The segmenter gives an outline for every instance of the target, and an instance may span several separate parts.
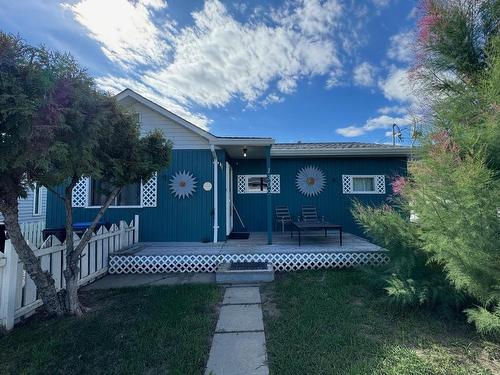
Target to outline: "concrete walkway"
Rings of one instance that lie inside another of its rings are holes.
[[[266,375],[270,373],[267,364],[266,346],[261,303],[261,298],[259,288],[254,286],[232,286],[226,288],[225,294],[212,344],[205,374],[210,375]]]

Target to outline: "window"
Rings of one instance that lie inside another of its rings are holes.
[[[267,193],[267,186],[268,184],[266,175],[249,175],[251,176],[246,176],[247,180],[246,193]]]
[[[141,206],[141,182],[125,186],[111,204],[111,206]],[[106,198],[112,190],[111,186],[98,180],[91,179],[90,184],[90,206],[102,206],[105,202]]]
[[[375,177],[353,177],[352,180],[353,192],[375,192]]]
[[[42,188],[40,185],[36,184],[35,185],[34,189],[33,194],[34,192],[33,201],[33,215],[36,216],[41,215],[42,205]]]
[[[342,175],[342,180],[343,194],[385,194],[385,175]]]

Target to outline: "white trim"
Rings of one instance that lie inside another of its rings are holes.
[[[35,183],[33,191],[33,206],[32,215],[35,216],[41,216],[43,215],[42,211],[43,201],[43,186],[39,186],[39,188],[37,183]],[[38,213],[35,212],[35,210],[37,201],[38,199]],[[39,195],[37,200],[36,192],[38,187],[38,189]]]
[[[213,186],[214,202],[214,210],[213,233],[213,242],[216,243],[218,242],[218,231],[219,227],[218,222],[218,168],[217,170],[218,165],[218,161],[216,152],[215,147],[211,144],[211,151],[213,158],[213,166],[214,182]]]
[[[233,171],[231,165],[226,161],[226,236],[230,234],[234,227],[233,207],[234,192],[233,175]]]
[[[378,195],[386,193],[385,182],[385,175],[342,175],[342,186],[343,194],[374,194]],[[354,191],[354,187],[353,180],[355,178],[372,178],[373,182],[374,190],[370,191]]]

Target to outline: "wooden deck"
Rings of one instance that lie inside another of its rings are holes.
[[[338,233],[333,232],[328,234],[328,237],[324,237],[324,232],[309,232],[302,234],[302,243],[299,247],[298,240],[296,233],[292,239],[289,232],[283,234],[280,232],[273,234],[273,245],[267,245],[267,233],[263,232],[255,232],[250,234],[250,238],[246,240],[228,240],[227,242],[215,243],[173,242],[163,242],[141,243],[136,248],[121,252],[120,255],[129,255],[144,256],[151,255],[155,256],[162,255],[184,255],[235,254],[290,253],[304,253],[357,252],[375,252],[384,251],[384,249],[362,238],[349,233],[343,233],[343,245],[339,246],[339,238]]]

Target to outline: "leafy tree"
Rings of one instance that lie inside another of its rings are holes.
[[[169,165],[171,145],[159,131],[141,137],[137,118],[118,105],[115,99],[97,90],[94,82],[71,56],[52,53],[26,45],[21,39],[0,33],[6,46],[10,48],[1,64],[2,90],[0,96],[7,105],[1,107],[2,161],[0,165],[2,175],[11,177],[0,181],[1,192],[0,209],[5,215],[6,226],[14,246],[36,286],[49,313],[60,315],[66,312],[80,315],[83,311],[78,300],[77,288],[78,260],[103,214],[124,186],[150,178],[154,172]],[[40,262],[22,236],[17,219],[17,198],[26,196],[26,189],[35,182],[48,186],[62,185],[63,191],[59,196],[64,201],[66,216],[66,266],[64,273],[66,288],[63,293],[56,293],[53,280],[49,273],[41,270]],[[72,194],[74,186],[82,177],[90,177],[101,180],[104,186],[108,186],[103,203],[91,225],[75,247],[73,241],[73,221]],[[32,61],[40,62],[33,67]]]
[[[474,323],[480,332],[500,334],[500,261],[498,241],[500,230],[498,211],[500,207],[500,40],[499,32],[500,1],[429,0],[424,2],[422,19],[419,24],[420,52],[412,77],[434,97],[432,123],[429,129],[420,139],[421,146],[416,159],[409,163],[409,178],[400,191],[400,211],[380,216],[380,209],[357,206],[354,213],[370,235],[394,252],[395,245],[393,235],[399,243],[399,260],[408,265],[409,274],[395,272],[397,289],[388,289],[389,293],[412,297],[423,285],[421,281],[430,282],[434,288],[442,286],[444,281],[472,301],[465,311],[470,322]],[[404,228],[406,238],[411,234],[411,247],[408,241],[399,241],[402,235],[400,227]],[[416,212],[418,223],[409,223],[409,211]],[[397,271],[397,256],[388,267]],[[411,284],[405,281],[404,276],[417,283]],[[388,229],[385,233],[379,230],[381,225]],[[409,298],[407,303],[414,303],[416,298]],[[423,268],[427,274],[422,278]],[[440,299],[447,295],[438,294]]]
[[[38,48],[27,45],[18,37],[0,33],[0,201],[0,210],[4,215],[6,225],[17,252],[27,271],[37,286],[42,300],[49,311],[58,314],[62,314],[54,283],[50,275],[42,270],[40,262],[22,236],[18,221],[18,198],[27,197],[27,191],[42,174],[47,167],[47,154],[52,141],[52,132],[60,118],[53,100],[63,84],[59,78],[58,60],[62,56],[51,54],[43,48]]]

